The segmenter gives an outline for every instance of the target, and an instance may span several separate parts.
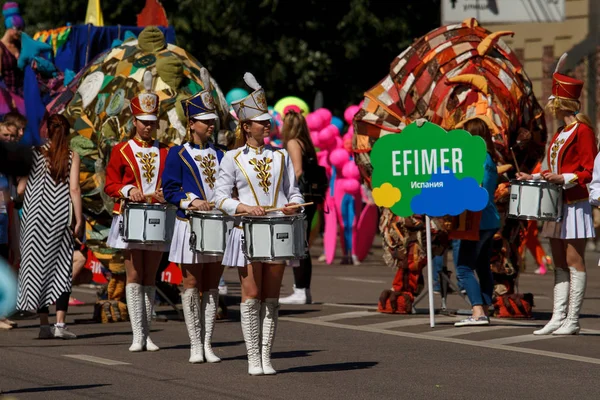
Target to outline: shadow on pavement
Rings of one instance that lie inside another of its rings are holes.
[[[246,343],[243,341],[231,341],[229,342],[212,342],[212,344],[211,344],[213,348],[217,348],[235,346]],[[160,348],[166,350],[171,349],[189,349],[191,345],[187,344],[183,344],[179,345],[164,347]]]
[[[86,339],[102,337],[117,336],[132,336],[132,333],[130,331],[120,332],[111,331],[109,332],[102,332],[86,334],[78,334],[77,337],[79,339]],[[160,330],[151,330],[151,333],[162,331]]]
[[[323,351],[321,350],[296,350],[298,351],[278,352],[272,353],[271,358],[274,359],[295,358],[301,357],[305,357],[309,356],[313,353],[317,353]]]
[[[310,356],[311,353],[321,352],[323,350],[295,350],[297,351],[277,352],[272,354],[271,358],[274,359],[294,358],[305,357]],[[243,360],[247,360],[247,355],[243,354],[235,357],[222,358],[223,361]]]
[[[0,394],[4,395],[11,394],[28,393],[32,393],[52,391],[67,391],[74,390],[89,389],[98,387],[111,386],[111,384],[92,384],[90,385],[83,385],[61,386],[51,386],[32,388],[23,389],[1,392]]]
[[[330,364],[325,364],[309,366],[295,367],[287,369],[288,370],[278,371],[278,373],[301,373],[330,372],[345,371],[367,369],[372,367],[378,364],[377,362],[348,362],[344,363]]]

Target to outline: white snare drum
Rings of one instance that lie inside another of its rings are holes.
[[[131,203],[129,202],[124,206],[122,223],[119,229],[124,242],[128,242],[150,244],[159,244],[170,243],[173,236],[177,208],[169,204],[159,204]]]
[[[191,211],[188,213],[191,230],[190,241],[189,243],[191,251],[200,253],[209,256],[223,256],[225,251],[227,235],[234,226],[234,218],[227,215],[218,210],[213,210],[209,211]]]
[[[243,253],[249,260],[266,262],[271,261],[284,261],[298,259],[304,259],[307,255],[307,251],[305,220],[305,214],[285,215],[281,213],[257,217],[246,216],[242,218],[244,233],[242,244]]]
[[[558,185],[545,181],[529,180],[511,180],[509,210],[508,217],[515,219],[549,221],[558,221],[562,216],[562,187]]]

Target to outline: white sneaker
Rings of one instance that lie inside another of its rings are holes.
[[[312,300],[310,292],[310,289],[299,289],[294,286],[294,292],[290,295],[286,297],[278,299],[280,304],[311,304]]]
[[[356,255],[352,255],[352,261],[353,265],[357,266],[360,265],[361,265],[361,263]]]
[[[454,325],[455,327],[472,326],[490,325],[489,317],[483,316],[477,318],[473,318],[472,316],[457,322]]]
[[[70,332],[66,326],[63,327],[59,327],[55,325],[53,328],[54,333],[54,337],[67,340],[72,339],[76,339],[77,337],[74,333]]]
[[[326,256],[327,255],[323,254],[319,256],[318,259],[319,262],[325,262],[326,260]]]

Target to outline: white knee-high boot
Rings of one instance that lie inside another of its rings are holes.
[[[141,285],[134,283],[126,284],[126,295],[127,307],[132,329],[133,337],[132,345],[130,346],[129,351],[134,352],[139,352],[143,351],[145,343],[145,338],[143,330],[143,322],[145,310],[145,305],[143,289]]]
[[[542,328],[533,332],[534,335],[548,335],[560,328],[566,317],[569,297],[570,277],[569,269],[555,268],[554,274],[555,274],[553,314],[549,322]]]
[[[262,334],[262,362],[263,370],[265,375],[271,375],[276,374],[276,370],[271,366],[271,354],[277,327],[279,306],[279,300],[276,298],[268,298],[262,303],[261,312]]]
[[[215,325],[219,294],[217,289],[213,289],[202,293],[201,312],[201,317],[202,321],[201,324],[203,331],[202,335],[204,346],[204,353],[207,362],[212,363],[216,363],[222,360],[214,354],[211,343]]]
[[[195,288],[190,288],[185,290],[181,297],[182,297],[182,304],[185,322],[190,340],[190,354],[189,363],[203,363],[204,360],[201,331],[200,308],[200,302],[198,290]]]
[[[585,293],[587,276],[586,272],[581,272],[570,266],[571,276],[569,300],[569,307],[567,316],[561,327],[552,333],[554,335],[567,335],[578,334],[580,330],[579,317]]]
[[[144,334],[146,341],[145,343],[147,351],[158,351],[159,347],[153,343],[150,337],[150,329],[154,306],[154,302],[156,290],[156,286],[143,286],[144,290],[145,308],[146,309],[145,316],[143,323]]]
[[[253,375],[263,375],[263,371],[260,350],[260,318],[261,302],[257,299],[248,299],[240,305],[241,325],[245,342],[246,344],[248,360],[248,374]]]

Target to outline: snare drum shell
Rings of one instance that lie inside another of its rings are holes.
[[[514,219],[548,221],[556,221],[562,217],[562,203],[562,188],[558,186],[545,181],[522,181],[512,180],[511,184],[508,217]]]
[[[144,204],[137,204],[133,203],[126,206],[123,213],[123,240],[127,242],[151,244],[169,244],[172,238],[176,216],[176,208],[166,205]]]
[[[297,215],[280,217],[246,217],[242,218],[244,233],[244,238],[242,242],[243,250],[246,257],[251,261],[265,262],[286,261],[300,259],[307,257],[307,249],[305,237],[305,225],[304,223],[305,217],[302,213]]]
[[[227,237],[234,225],[234,218],[225,215],[219,211],[214,211],[210,212],[194,212],[190,214],[190,222],[191,230],[194,234],[194,243],[190,243],[191,247],[193,244],[194,251],[204,255],[223,256],[225,252],[226,248]]]

